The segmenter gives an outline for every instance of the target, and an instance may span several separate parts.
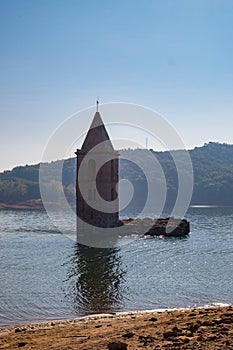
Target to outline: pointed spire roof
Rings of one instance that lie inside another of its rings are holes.
[[[103,151],[108,152],[114,152],[114,149],[101,117],[99,112],[97,111],[94,116],[92,123],[82,146],[81,151],[86,152],[84,153],[89,152],[92,148],[105,141],[109,141],[103,144]]]

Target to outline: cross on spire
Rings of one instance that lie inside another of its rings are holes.
[[[96,106],[96,110],[98,113],[99,100],[97,97]]]

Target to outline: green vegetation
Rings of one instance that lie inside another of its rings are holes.
[[[194,188],[192,200],[192,204],[229,205],[233,205],[233,145],[210,142],[202,147],[197,147],[189,152],[192,160],[194,173]],[[39,164],[28,166],[20,166],[15,168],[11,171],[6,171],[0,174],[0,203],[6,203],[11,204],[34,199],[40,199],[39,180]],[[132,182],[136,190],[135,197],[138,208],[143,204],[147,194],[147,183],[145,175],[141,169],[132,162],[141,163],[146,171],[155,182],[162,181],[158,173],[158,169],[149,156],[147,150],[137,149],[135,150],[122,150],[120,153],[122,157],[120,161],[120,177],[128,179]],[[66,196],[71,203],[75,203],[75,179],[76,161],[74,157],[64,161],[62,184],[57,177],[56,170],[59,161],[45,164],[44,166],[48,167],[48,174],[46,178],[46,190],[50,192],[52,198],[56,198],[63,186]],[[173,205],[177,195],[178,179],[175,165],[170,152],[158,152],[152,151],[162,168],[165,175],[168,189],[167,204]],[[182,162],[183,151],[174,151],[179,157],[180,162]],[[124,160],[125,156],[131,159],[132,161]],[[183,169],[186,170],[184,165]]]

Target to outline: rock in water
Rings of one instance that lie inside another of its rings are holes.
[[[169,218],[164,218],[157,219],[153,226],[145,233],[145,235],[154,236],[160,236],[160,235],[168,237],[180,237],[188,235],[190,231],[190,226],[189,222],[185,219],[179,219],[171,217],[172,218],[167,217]]]

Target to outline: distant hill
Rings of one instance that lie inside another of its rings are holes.
[[[194,189],[191,204],[208,205],[233,205],[233,145],[211,142],[201,147],[197,147],[189,151],[190,156],[193,164],[194,176]],[[13,170],[0,173],[0,203],[14,204],[31,200],[36,200],[40,199],[39,181],[39,168],[40,164],[15,167]],[[44,164],[49,170],[46,180],[46,189],[51,192],[52,198],[56,198],[52,194],[57,193],[62,190],[62,186],[69,201],[74,204],[75,202],[75,182],[76,158],[71,158],[64,161],[62,185],[56,174],[56,164],[60,161]],[[135,188],[135,202],[127,209],[131,211],[139,210],[144,204],[147,193],[147,182],[144,174],[139,167],[130,161],[121,158],[120,163],[120,178],[130,179]],[[183,151],[162,152],[151,151],[159,162],[164,172],[166,179],[168,191],[167,198],[167,205],[173,206],[177,193],[178,179],[175,165],[171,156],[172,152],[176,153],[182,162],[182,157]],[[150,177],[157,179],[156,167],[151,166],[151,160],[146,150],[141,149],[131,150],[120,150],[121,155],[136,161],[138,160],[143,161],[144,169],[150,173]]]

